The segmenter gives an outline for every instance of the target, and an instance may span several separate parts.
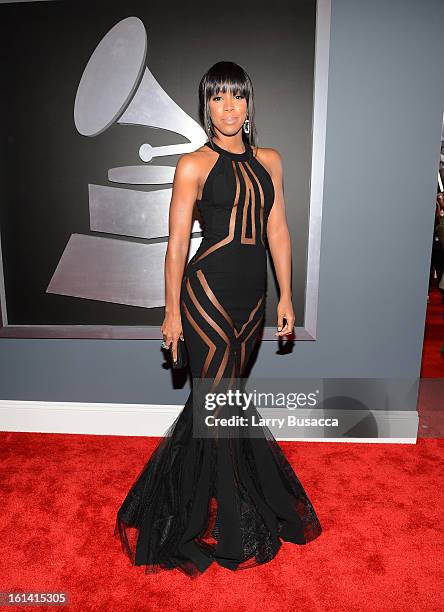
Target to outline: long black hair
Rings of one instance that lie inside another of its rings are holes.
[[[200,82],[198,91],[199,99],[199,117],[201,124],[207,135],[208,140],[212,142],[213,137],[216,135],[213,129],[209,108],[209,99],[221,91],[226,94],[227,90],[235,95],[243,95],[246,99],[250,133],[246,134],[242,126],[242,138],[244,142],[248,142],[252,146],[256,146],[256,134],[254,104],[254,94],[252,81],[249,76],[242,67],[233,62],[225,61],[220,61],[213,65],[203,76]]]

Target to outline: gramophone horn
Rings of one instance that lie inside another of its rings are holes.
[[[84,136],[95,136],[101,133],[114,123],[143,125],[172,131],[188,139],[189,143],[156,147],[146,144],[140,147],[139,154],[142,161],[149,161],[154,157],[180,154],[193,151],[206,141],[206,135],[203,129],[168,96],[145,65],[147,46],[147,37],[145,27],[138,17],[129,17],[122,20],[112,27],[99,43],[88,61],[79,83],[74,106],[74,119],[77,130]]]

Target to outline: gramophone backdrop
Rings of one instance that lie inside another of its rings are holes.
[[[229,6],[204,2],[167,4],[161,2],[93,1],[56,1],[0,5],[2,52],[3,94],[1,98],[3,125],[0,221],[3,330],[27,326],[28,336],[48,335],[55,337],[68,327],[73,338],[77,326],[97,337],[97,330],[120,326],[119,337],[126,337],[122,329],[146,328],[141,337],[158,337],[163,315],[164,295],[163,261],[168,237],[168,210],[175,167],[179,154],[199,148],[207,138],[198,121],[197,86],[202,75],[215,61],[230,60],[240,63],[252,77],[255,88],[259,146],[277,147],[285,161],[285,198],[293,239],[293,293],[298,325],[303,322],[309,213],[316,2],[274,2],[241,2],[233,13]],[[273,272],[270,267],[268,284],[267,325],[275,325],[276,292]],[[193,223],[189,258],[202,240],[198,216]]]

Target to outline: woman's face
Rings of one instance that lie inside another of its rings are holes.
[[[245,97],[240,94],[234,94],[227,91],[226,93],[220,91],[209,98],[209,107],[211,120],[215,128],[223,134],[228,136],[236,134],[242,127],[247,115],[247,102]]]

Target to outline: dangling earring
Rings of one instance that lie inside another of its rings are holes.
[[[247,114],[247,117],[243,125],[244,132],[247,134],[251,133],[250,132],[250,123]]]
[[[209,131],[211,135],[212,133],[212,124],[211,119],[208,118],[207,121],[207,125],[208,133]]]

